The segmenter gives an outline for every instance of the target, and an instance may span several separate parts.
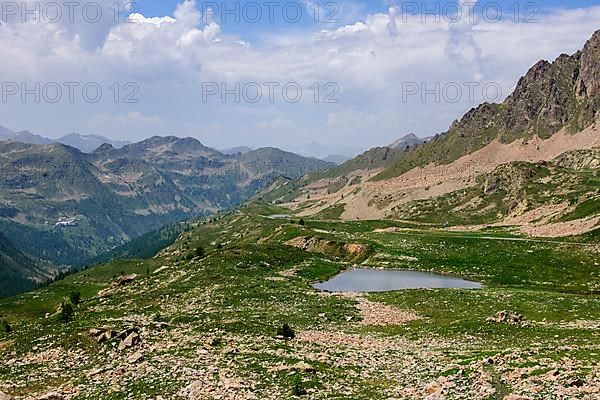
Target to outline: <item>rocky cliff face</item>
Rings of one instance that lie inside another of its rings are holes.
[[[552,162],[561,167],[577,170],[596,169],[600,169],[600,149],[588,149],[584,150],[576,150],[563,153]]]
[[[500,138],[506,143],[524,136],[537,135],[542,138],[547,138],[565,126],[575,132],[590,125],[600,107],[598,96],[600,92],[600,31],[597,31],[588,41],[582,50],[572,55],[561,54],[553,63],[542,61],[533,66],[519,82],[515,90],[502,105],[501,109],[496,118]]]
[[[579,74],[577,81],[577,94],[578,98],[593,97],[600,93],[600,31],[597,31],[585,45],[580,57]]]

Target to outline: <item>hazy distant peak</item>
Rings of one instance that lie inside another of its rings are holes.
[[[351,157],[346,156],[337,154],[332,154],[322,159],[325,161],[333,163],[337,165],[340,165],[349,160],[353,157]]]
[[[222,153],[228,155],[245,154],[252,151],[253,149],[249,147],[245,146],[238,146],[236,147],[219,150]]]
[[[75,133],[72,133],[55,140],[57,142],[77,148],[81,151],[86,153],[90,153],[106,143],[110,144],[114,148],[120,148],[130,143],[126,141],[115,141],[99,135],[83,135]]]
[[[46,138],[39,135],[37,135],[25,130],[25,131],[16,132],[12,135],[11,139],[15,141],[33,144],[48,144],[52,143],[52,140]]]
[[[410,133],[397,140],[387,147],[398,149],[403,149],[407,147],[413,147],[421,144],[425,142],[426,140],[420,138],[413,133]]]
[[[0,140],[2,140],[11,139],[14,134],[14,132],[5,127],[0,125]]]

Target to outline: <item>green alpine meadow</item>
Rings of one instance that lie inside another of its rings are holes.
[[[194,0],[60,3],[45,1],[3,2],[0,8],[0,123],[0,171],[0,400],[600,400],[600,14],[600,1],[499,2],[450,0],[403,3],[380,0],[316,2],[226,2],[205,4]]]

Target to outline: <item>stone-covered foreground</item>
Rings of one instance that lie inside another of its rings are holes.
[[[0,315],[14,330],[0,335],[0,398],[49,399],[504,399],[600,399],[600,305],[598,268],[599,250],[594,237],[577,238],[577,243],[518,240],[503,232],[486,232],[486,237],[382,221],[349,223],[306,221],[305,225],[260,215],[286,212],[254,205],[197,225],[155,258],[148,260],[119,261],[88,269],[35,292],[0,301]],[[482,290],[418,290],[372,294],[328,294],[315,291],[309,283],[329,277],[354,264],[377,268],[407,268],[456,274],[487,284]],[[82,299],[69,322],[60,321],[60,307],[73,291],[81,291]],[[285,244],[300,236],[325,245],[304,249]],[[363,249],[359,253],[347,251],[357,245]],[[293,332],[281,330],[286,322]]]

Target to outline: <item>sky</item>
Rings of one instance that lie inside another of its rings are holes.
[[[153,135],[191,136],[214,148],[274,146],[320,156],[330,153],[351,154],[370,147],[388,144],[411,131],[421,137],[443,132],[464,113],[483,102],[502,102],[522,75],[540,59],[553,60],[562,53],[574,54],[600,26],[600,1],[569,0],[519,1],[464,0],[452,1],[274,1],[210,1],[139,0],[134,4],[124,0],[99,0],[70,3],[52,0],[0,2],[0,77],[0,125],[15,130],[25,130],[55,138],[68,133],[99,134],[115,140],[137,141]]]

